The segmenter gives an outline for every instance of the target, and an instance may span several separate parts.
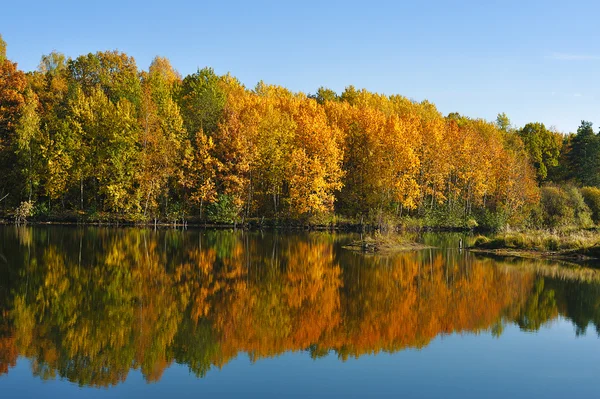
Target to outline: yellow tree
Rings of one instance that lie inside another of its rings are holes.
[[[179,75],[171,66],[168,60],[160,57],[156,57],[149,68],[149,72],[142,74],[142,105],[140,115],[140,121],[141,127],[139,140],[142,149],[138,179],[143,200],[143,216],[147,215],[149,209],[156,215],[158,211],[158,204],[159,196],[169,196],[167,191],[169,179],[175,176],[181,164],[182,147],[186,134],[178,106],[173,98],[173,94],[180,81]]]
[[[330,212],[334,210],[335,195],[343,186],[342,180],[343,174],[342,167],[343,151],[340,147],[341,137],[341,131],[335,126],[329,124],[323,108],[319,106],[317,102],[302,95],[297,96],[298,107],[294,117],[297,126],[292,151],[288,174],[290,197],[290,208],[295,216],[320,214]]]
[[[281,205],[281,197],[286,195],[284,191],[290,165],[290,154],[292,153],[297,127],[294,115],[297,111],[298,100],[286,89],[276,86],[269,86],[260,82],[255,91],[259,99],[257,111],[260,121],[257,127],[256,145],[257,157],[254,167],[257,192],[260,196],[260,206],[265,211],[271,208],[274,215],[279,213]]]
[[[238,216],[243,212],[244,216],[249,216],[253,200],[254,183],[253,168],[256,162],[256,138],[260,121],[260,115],[257,109],[260,98],[248,90],[236,80],[226,76],[221,81],[221,85],[227,97],[223,112],[223,117],[214,136],[215,149],[216,155],[222,166],[217,178],[219,183],[218,192],[229,200],[232,213]],[[225,201],[220,196],[219,201]]]
[[[383,155],[381,173],[385,173],[387,181],[385,184],[390,188],[392,202],[396,203],[397,213],[403,209],[411,210],[417,207],[420,194],[420,187],[418,183],[421,162],[418,151],[421,145],[422,138],[418,129],[418,119],[413,115],[405,115],[401,117],[394,114],[389,116],[382,137]]]
[[[15,130],[16,134],[16,145],[14,150],[17,156],[22,175],[25,179],[26,191],[28,196],[28,200],[31,201],[34,193],[34,186],[38,186],[42,173],[41,167],[42,151],[44,144],[40,129],[40,117],[37,111],[38,103],[37,98],[31,89],[27,89],[25,97],[25,102],[19,122]]]
[[[217,200],[216,179],[217,175],[222,166],[221,162],[214,155],[215,149],[215,145],[212,138],[205,135],[202,130],[195,134],[195,145],[193,146],[186,140],[183,145],[183,151],[182,164],[179,170],[178,183],[187,191],[186,194],[191,202],[199,206],[201,219],[203,214],[204,205],[212,203]]]
[[[83,189],[85,179],[90,178],[97,182],[99,199],[104,202],[106,210],[113,212],[137,212],[140,200],[136,197],[135,182],[135,174],[138,159],[136,144],[139,134],[137,121],[134,107],[128,100],[122,99],[115,104],[110,101],[103,91],[94,88],[89,96],[79,91],[69,109],[69,122],[78,147],[77,158],[74,167],[74,174],[80,179],[81,199],[83,206]]]

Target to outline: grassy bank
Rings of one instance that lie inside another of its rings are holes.
[[[491,237],[477,236],[470,250],[478,252],[486,252],[498,255],[532,257],[542,257],[559,258],[572,260],[583,259],[600,259],[600,231],[593,230],[551,231],[537,230],[536,231],[503,233]]]
[[[570,262],[559,259],[527,259],[523,257],[505,257],[502,259],[493,259],[486,255],[485,257],[490,261],[490,265],[504,269],[515,269],[534,273],[546,277],[566,281],[570,281],[590,283],[600,283],[600,269],[593,267],[581,262]]]
[[[376,233],[370,236],[366,236],[347,245],[343,248],[362,253],[368,253],[385,255],[397,252],[418,250],[430,248],[432,247],[416,242],[416,236],[409,234],[382,234]]]

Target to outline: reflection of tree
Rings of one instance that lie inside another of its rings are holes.
[[[420,255],[405,253],[392,259],[368,260],[370,264],[344,269],[344,295],[342,295],[346,335],[343,344],[330,343],[331,347],[338,348],[342,359],[350,355],[358,356],[362,354],[381,350],[394,351],[408,347],[421,347],[427,345],[431,339],[438,335],[464,331],[475,332],[491,329],[520,302],[531,283],[531,277],[518,273],[505,273],[482,262],[474,262],[468,257],[459,262],[456,258],[425,252]],[[366,263],[365,257],[354,257],[355,263]],[[350,264],[352,258],[345,261]]]
[[[571,264],[537,260],[527,260],[518,259],[504,260],[496,264],[533,273],[538,276],[525,306],[515,318],[518,324],[525,330],[537,330],[545,323],[553,319],[559,314],[572,322],[575,328],[576,335],[582,335],[586,333],[587,328],[590,323],[594,325],[597,333],[600,337],[600,281],[598,269]]]
[[[7,326],[0,326],[0,375],[8,372],[9,367],[14,367],[18,356],[18,352],[17,347],[15,343],[15,339],[14,334]]]
[[[576,335],[585,335],[589,323],[593,324],[598,335],[600,336],[600,284],[579,284],[573,281],[564,281],[556,279],[546,279],[547,285],[551,287],[556,293],[560,312],[569,318],[575,326]]]
[[[520,328],[524,330],[533,331],[539,330],[542,325],[550,320],[555,318],[558,314],[554,290],[544,290],[544,278],[539,278],[535,281],[531,296],[530,294],[516,321]]]
[[[253,360],[289,351],[308,350],[313,358],[325,356],[333,349],[342,360],[350,356],[424,346],[439,334],[488,331],[500,335],[505,321],[516,320],[522,328],[535,329],[558,314],[553,291],[531,273],[497,267],[492,261],[455,254],[442,255],[438,252],[406,253],[390,258],[365,257],[337,250],[338,246],[329,235],[263,236],[245,233],[89,229],[35,229],[13,232],[2,228],[0,251],[10,261],[0,267],[0,275],[9,277],[9,286],[0,287],[2,302],[0,325],[0,374],[15,364],[18,354],[32,359],[34,374],[44,378],[62,377],[82,385],[107,386],[126,380],[130,368],[140,369],[148,382],[156,381],[173,361],[186,364],[196,375],[203,376],[214,366],[221,367],[243,351]]]

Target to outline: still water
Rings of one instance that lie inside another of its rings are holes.
[[[0,226],[0,390],[2,398],[23,397],[198,397],[202,396],[243,397],[363,397],[367,396],[424,397],[600,397],[600,270],[545,261],[494,259],[457,250],[458,235],[426,235],[419,238],[438,248],[382,257],[356,254],[342,248],[353,236],[318,233],[281,233],[85,228]]]

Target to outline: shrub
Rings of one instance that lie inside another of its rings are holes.
[[[541,188],[541,200],[542,216],[544,225],[552,228],[568,226],[574,223],[575,217],[575,211],[571,205],[570,199],[566,192],[559,187],[553,186],[547,186]]]
[[[479,227],[483,230],[494,232],[499,232],[507,225],[508,219],[505,213],[500,211],[492,211],[485,209],[479,214],[477,219]]]
[[[585,202],[589,208],[592,213],[592,219],[594,223],[598,223],[600,219],[600,188],[594,187],[585,187],[581,189],[581,193]]]
[[[448,207],[450,206],[442,206],[432,209],[427,209],[424,214],[423,221],[424,225],[428,227],[468,227],[467,224],[468,220],[465,218],[464,209],[458,206]]]
[[[40,203],[36,203],[32,210],[32,215],[37,217],[40,216],[48,216],[49,212],[48,204],[45,202],[38,202]]]
[[[15,220],[17,224],[24,223],[28,222],[27,221],[27,217],[31,216],[34,208],[34,203],[31,201],[23,201],[15,211]]]
[[[578,188],[573,186],[569,186],[564,189],[569,199],[569,203],[574,212],[574,222],[575,226],[585,228],[593,226],[592,217],[592,213],[589,208],[586,204],[582,195],[582,194]]]
[[[238,210],[236,206],[232,197],[227,195],[220,194],[216,202],[210,204],[207,208],[207,214],[208,220],[214,223],[225,223],[229,224],[234,222],[237,218]]]
[[[526,228],[535,230],[543,228],[545,226],[544,213],[543,208],[540,203],[530,208],[528,216],[525,222],[525,226]]]
[[[183,219],[184,219],[185,215],[184,209],[180,202],[171,202],[169,205],[165,215],[167,220],[172,223],[175,223]]]

